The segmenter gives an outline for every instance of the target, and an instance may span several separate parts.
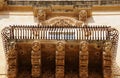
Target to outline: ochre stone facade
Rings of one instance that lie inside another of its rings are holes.
[[[118,32],[116,29],[106,26],[96,26],[94,25],[90,26],[88,25],[89,21],[91,23],[95,22],[95,20],[93,16],[93,15],[97,15],[91,12],[96,11],[118,11],[120,10],[119,6],[91,6],[89,7],[85,5],[84,4],[85,8],[81,7],[82,5],[69,5],[65,2],[66,5],[48,5],[43,0],[43,2],[45,6],[43,7],[24,5],[26,6],[11,5],[6,5],[6,1],[5,1],[0,0],[0,9],[1,10],[0,14],[3,16],[8,12],[8,17],[5,17],[9,19],[13,16],[10,16],[9,14],[13,15],[17,15],[18,12],[20,12],[19,17],[26,14],[23,13],[25,12],[31,12],[33,13],[27,15],[30,16],[34,16],[31,18],[35,20],[37,25],[21,25],[20,19],[16,19],[19,23],[19,25],[18,26],[14,25],[3,29],[2,33],[4,48],[6,55],[7,62],[8,68],[6,68],[7,72],[7,77],[10,78],[25,78],[23,77],[32,78],[115,78],[120,75],[119,71],[119,67],[117,68],[118,72],[116,72],[116,54],[118,39]],[[11,0],[12,1],[8,1],[7,0],[8,4],[11,4],[15,2],[15,4],[20,4],[23,2],[17,1],[16,2]],[[105,2],[103,1],[99,1],[99,5],[103,4]],[[107,1],[107,4],[114,2],[112,1]],[[82,2],[77,1],[79,2],[73,2],[75,3],[74,4]],[[16,20],[13,18],[9,21]],[[4,17],[1,17],[0,17],[4,21]],[[96,4],[97,0],[95,1],[95,5]],[[67,2],[72,4],[74,3],[69,2]],[[32,1],[32,3],[37,4]],[[12,12],[13,14],[10,13]]]

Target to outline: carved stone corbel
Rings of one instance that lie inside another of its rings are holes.
[[[7,54],[8,52],[7,56],[8,54],[8,60],[7,58],[8,62],[8,78],[16,78],[17,76],[17,56],[16,47],[16,43],[15,42],[11,42],[9,46],[9,48]]]
[[[88,51],[88,42],[84,41],[83,41],[79,43],[81,44],[80,45],[79,58],[79,77],[82,78],[88,78],[88,56],[89,58]]]
[[[110,42],[105,42],[104,46],[103,55],[103,70],[104,78],[112,78],[112,55],[111,57],[112,49],[112,43]]]
[[[58,42],[56,46],[56,78],[64,78],[64,64],[65,60],[64,62],[65,56],[65,48],[64,43],[60,42]]]
[[[41,65],[41,46],[39,42],[34,42],[32,45],[31,57],[32,69],[32,78],[40,77],[41,75],[41,69],[40,71]]]

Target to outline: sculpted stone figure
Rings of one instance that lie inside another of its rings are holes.
[[[79,74],[81,78],[88,78],[88,70],[87,72],[88,68],[88,42],[87,41],[83,41],[81,42],[80,43],[80,55],[79,53],[80,56],[79,61],[80,67],[79,71],[80,73]]]
[[[104,48],[105,52],[110,53],[112,48],[112,43],[111,42],[106,42],[104,45],[106,46]]]
[[[111,49],[112,51],[112,43],[110,42],[105,42],[104,46],[104,50],[103,54],[104,52],[103,59],[105,60],[103,60],[104,74],[104,78],[112,78],[112,66],[111,68],[112,60],[111,54],[112,56],[111,52],[112,53]],[[106,68],[106,66],[107,66],[107,67]]]
[[[17,57],[16,46],[15,42],[11,42],[8,49],[8,60],[7,58],[9,66],[8,67],[8,78],[16,78],[16,76],[17,70],[16,72],[17,68],[17,63],[16,65],[17,61]]]
[[[15,44],[16,43],[11,43],[8,49],[8,58],[11,57],[13,57],[13,59],[16,55]]]
[[[81,10],[79,13],[79,20],[82,21],[86,21],[87,17],[87,11],[85,10]]]
[[[88,50],[88,43],[86,41],[83,41],[80,43],[81,49],[82,52],[87,52]]]
[[[40,52],[41,44],[40,46],[39,42],[34,42],[32,45],[32,49],[31,56],[32,60],[31,58],[32,62],[34,59],[38,59],[39,61],[40,57]]]
[[[57,45],[57,51],[63,51],[64,50],[64,46],[63,43],[59,42]]]
[[[66,55],[64,55],[65,53],[64,49],[65,51],[64,47],[64,43],[60,42],[58,42],[56,46],[56,78],[64,78],[64,58],[65,60],[64,56]]]
[[[32,49],[34,52],[39,51],[41,46],[40,45],[38,42],[34,42],[32,48]]]
[[[40,72],[41,58],[41,50],[40,52],[41,46],[39,42],[34,42],[32,45],[32,51],[31,56],[32,70],[32,78],[38,78],[40,76]]]
[[[41,10],[39,10],[38,13],[38,18],[39,22],[40,20],[44,21],[46,19],[46,15],[45,11]]]

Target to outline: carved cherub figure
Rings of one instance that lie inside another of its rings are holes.
[[[40,45],[38,42],[34,42],[32,48],[33,51],[35,52],[39,51],[41,46]]]
[[[110,53],[112,48],[112,43],[111,42],[106,42],[104,45],[106,46],[104,48],[105,52]]]
[[[16,55],[15,45],[17,45],[15,43],[11,42],[8,48],[8,57]]]
[[[64,50],[64,46],[62,42],[59,42],[57,45],[57,51],[63,51]]]
[[[83,41],[80,43],[81,49],[82,52],[87,52],[88,50],[88,43],[86,41]]]
[[[86,21],[87,17],[87,11],[85,10],[81,10],[79,13],[79,20],[84,21]]]

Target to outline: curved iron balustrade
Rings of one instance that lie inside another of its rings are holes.
[[[8,66],[9,66],[8,70],[9,74],[7,75],[11,75],[13,76],[17,75],[17,69],[18,66],[19,71],[18,73],[21,73],[22,75],[19,77],[22,77],[23,74],[22,74],[22,69],[26,69],[23,71],[25,72],[29,70],[29,76],[31,76],[30,73],[31,69],[32,71],[32,76],[40,75],[40,74],[40,70],[44,71],[42,72],[43,76],[49,76],[51,70],[52,71],[51,75],[51,76],[55,75],[55,70],[54,72],[55,66],[53,66],[53,69],[47,65],[51,64],[50,66],[55,64],[55,57],[62,59],[61,58],[63,57],[59,57],[56,55],[61,55],[55,53],[61,53],[62,50],[63,52],[62,54],[65,58],[62,61],[65,61],[65,65],[64,67],[64,62],[60,63],[61,66],[62,64],[62,68],[59,68],[59,63],[57,62],[56,63],[56,70],[65,70],[61,76],[63,78],[62,76],[65,75],[65,78],[69,78],[70,74],[74,72],[72,76],[72,78],[75,74],[76,78],[85,76],[83,75],[85,74],[87,78],[88,74],[91,78],[95,76],[94,73],[99,74],[100,78],[103,77],[100,75],[106,76],[110,76],[106,74],[107,70],[110,75],[110,71],[112,71],[112,65],[115,61],[117,47],[118,39],[118,32],[116,29],[106,26],[84,26],[80,27],[76,26],[50,26],[30,25],[12,25],[14,26],[5,27],[2,31],[2,35],[4,46],[5,51],[8,59]],[[34,67],[37,61],[41,60],[42,61],[38,66],[38,67],[42,64],[43,66],[41,70],[41,66],[39,72],[36,72],[36,68],[31,68],[31,64],[30,60],[32,60],[32,66]],[[33,54],[37,52],[39,52],[38,53],[35,58],[39,58],[40,59],[34,60],[34,58],[30,56],[30,50]],[[29,43],[34,41],[36,40],[41,42],[41,44],[38,43],[32,47],[32,52],[31,49],[31,45],[33,44]],[[58,42],[60,41],[64,43],[57,45],[55,49],[55,43],[53,42]],[[52,55],[49,57],[52,57],[52,61],[46,57],[45,56],[48,55]],[[56,78],[60,77],[59,73],[61,73],[56,71]],[[42,56],[38,56],[40,51]],[[50,43],[45,43],[50,41],[54,41]],[[86,57],[85,51],[87,53],[89,52]],[[83,67],[81,66],[79,68],[79,65],[84,65]],[[79,43],[84,44],[79,46]],[[86,62],[82,59],[86,59],[87,58]],[[21,61],[25,59],[28,61]],[[110,49],[111,45],[113,50]],[[59,59],[58,58],[57,61],[61,61]],[[107,68],[106,65],[110,65]],[[100,73],[96,73],[96,69],[98,72]],[[86,58],[83,57],[85,54]],[[79,62],[79,57],[81,58]],[[20,65],[17,65],[17,61],[18,63]],[[98,68],[100,65],[100,71],[99,68]],[[87,43],[89,43],[89,47],[88,45]],[[9,67],[13,66],[13,68]],[[67,53],[64,55],[63,54],[65,53]],[[75,56],[75,58],[72,57]],[[80,68],[80,70],[77,69]],[[89,72],[93,71],[92,72],[92,73]],[[79,55],[80,52],[80,57]],[[71,69],[68,68],[70,67]],[[10,74],[13,73],[15,74]],[[85,65],[85,69],[84,68]]]
[[[23,25],[14,25],[12,26],[6,27],[3,29],[1,35],[2,33],[3,43],[4,41],[5,50],[7,50],[8,43],[12,40],[14,40],[33,39],[50,40],[85,40],[90,41],[97,40],[101,41],[99,40],[110,40],[116,45],[118,41],[118,31],[116,29],[106,26],[84,26],[80,27],[74,26],[65,26],[67,27],[59,26],[46,26],[25,25],[27,26]]]

